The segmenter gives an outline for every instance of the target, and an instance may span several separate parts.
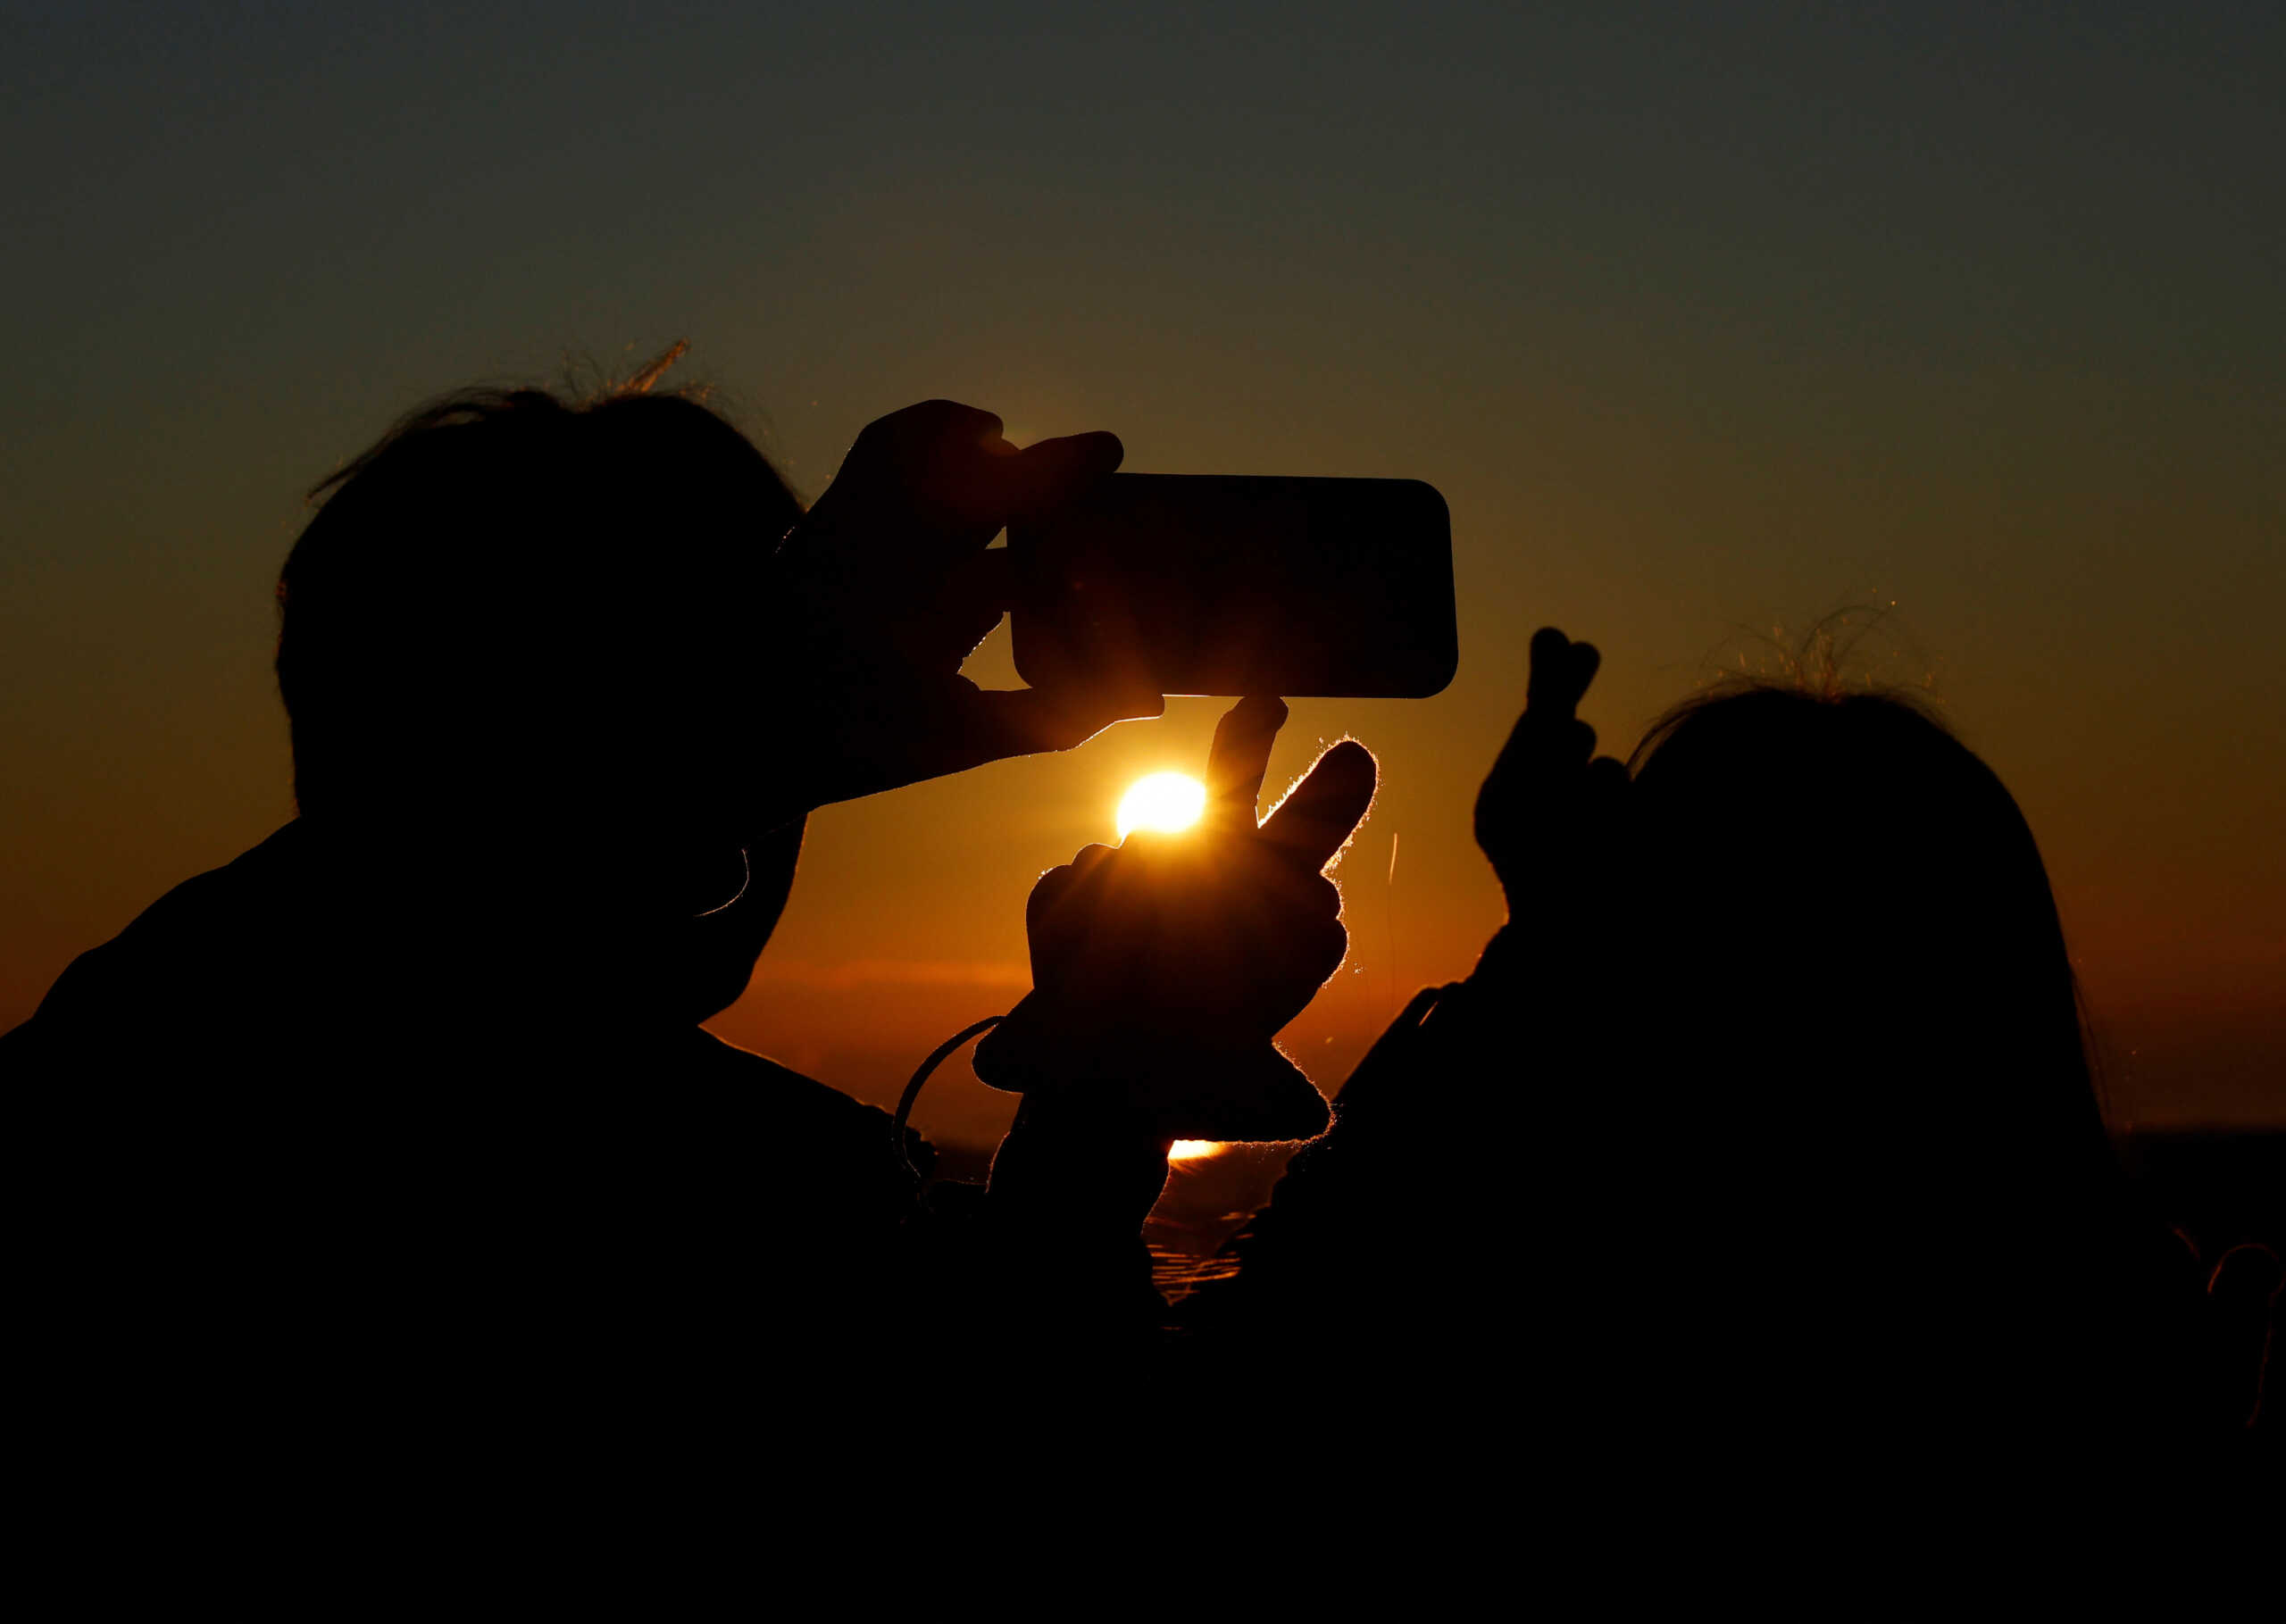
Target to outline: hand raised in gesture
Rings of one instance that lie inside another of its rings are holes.
[[[1163,1139],[1271,1140],[1312,1137],[1327,1121],[1322,1096],[1272,1042],[1338,967],[1347,949],[1339,892],[1323,872],[1368,811],[1378,771],[1364,746],[1347,739],[1330,749],[1265,821],[1256,809],[1272,742],[1288,712],[1278,699],[1247,698],[1222,719],[1207,765],[1208,808],[1199,825],[1181,834],[1135,832],[1117,849],[1093,845],[1038,882],[1027,906],[1035,989],[978,1049],[977,1074],[995,1087],[1033,1094],[1042,1105],[1080,1103],[1147,1118]]]

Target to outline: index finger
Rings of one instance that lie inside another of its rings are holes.
[[[1098,431],[1039,441],[1001,462],[1006,519],[1021,520],[1044,514],[1083,494],[1091,485],[1116,470],[1123,458],[1123,446],[1114,434]]]
[[[1531,639],[1526,710],[1539,719],[1571,720],[1598,668],[1600,654],[1590,643],[1573,642],[1556,628],[1542,628]]]
[[[1262,826],[1263,837],[1293,854],[1311,873],[1320,872],[1345,845],[1369,812],[1378,783],[1378,764],[1369,750],[1354,739],[1344,739],[1327,750]]]
[[[1017,457],[1002,437],[1002,420],[989,412],[950,401],[932,400],[907,407],[868,424],[852,445],[832,482],[796,530],[797,537],[851,529],[921,556],[956,554],[983,548],[1006,521],[1006,469]]]
[[[1288,707],[1277,697],[1248,696],[1226,713],[1218,723],[1206,765],[1207,821],[1219,828],[1251,834],[1257,826],[1256,806],[1275,736],[1288,717]]]
[[[967,690],[956,706],[939,774],[958,771],[1012,757],[1073,748],[1118,721],[1147,719],[1164,714],[1164,700],[1154,692],[1120,688],[1080,689],[1028,688],[1000,690]]]

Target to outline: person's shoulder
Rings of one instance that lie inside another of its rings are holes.
[[[887,1130],[887,1116],[850,1095],[760,1054],[738,1047],[700,1028],[692,1032],[688,1045],[688,1062],[695,1074],[721,1085],[758,1091],[767,1095],[773,1105],[826,1117],[854,1120],[857,1112],[880,1117],[884,1134]]]
[[[15,1030],[29,1039],[59,1037],[82,1020],[93,1020],[113,1028],[131,1008],[146,1025],[176,1004],[194,1009],[203,1004],[211,981],[243,973],[248,954],[258,950],[269,932],[270,904],[292,883],[287,876],[299,842],[296,825],[290,823],[229,863],[188,879],[167,891],[110,939],[76,956],[57,979],[30,1020]]]
[[[225,864],[187,879],[160,896],[111,940],[82,959],[116,948],[125,954],[180,949],[188,938],[210,945],[218,932],[230,937],[263,925],[263,918],[279,900],[298,889],[296,878],[307,843],[298,820],[286,825]]]

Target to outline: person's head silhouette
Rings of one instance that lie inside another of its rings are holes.
[[[278,681],[290,718],[296,797],[306,822],[347,839],[417,854],[420,864],[488,899],[482,912],[555,932],[572,915],[608,930],[639,924],[680,967],[675,1000],[707,1012],[736,997],[783,903],[801,838],[799,820],[771,831],[754,827],[756,776],[769,770],[757,712],[770,701],[769,639],[759,623],[772,549],[803,511],[784,481],[743,435],[696,399],[628,390],[577,404],[536,389],[463,392],[416,412],[318,490],[324,499],[281,570]]]
[[[1703,697],[1670,712],[1637,747],[1632,797],[1648,855],[1648,900],[1677,951],[1675,984],[1702,1030],[1732,1046],[1752,1037],[1770,1104],[1790,1116],[1873,1113],[1888,1120],[1887,1141],[1974,1122],[1974,1138],[2003,1157],[2012,1180],[2083,1165],[2103,1145],[2072,970],[2044,865],[2021,810],[1990,768],[1915,703],[1890,693],[1819,695],[1798,687],[1756,687]]]
[[[1639,901],[1646,992],[1663,1014],[1648,1071],[1669,1087],[1706,1290],[1738,1324],[1756,1327],[1748,1363],[1797,1416],[1823,1397],[1881,1426],[2046,1412],[2087,1401],[2114,1314],[2123,1187],[2093,1086],[2075,984],[2045,868],[2022,811],[1990,768],[1917,704],[1898,695],[1756,686],[1700,697],[1656,724],[1636,752],[1631,801],[1643,860]]]

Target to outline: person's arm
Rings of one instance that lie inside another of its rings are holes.
[[[1267,1206],[1230,1245],[1238,1272],[1206,1287],[1186,1305],[1185,1322],[1202,1330],[1309,1340],[1334,1329],[1410,1322],[1422,1337],[1498,1303],[1522,1270],[1564,1267],[1593,1253],[1588,1193],[1603,1148],[1585,1128],[1600,1061],[1615,1041],[1613,932],[1623,928],[1609,901],[1624,829],[1627,774],[1620,762],[1594,756],[1595,735],[1575,714],[1598,663],[1596,650],[1548,629],[1533,637],[1525,708],[1479,794],[1474,832],[1505,887],[1509,915],[1464,981],[1417,993],[1340,1089],[1331,1131],[1297,1156]]]
[[[1339,964],[1347,947],[1337,889],[1322,872],[1366,812],[1377,779],[1372,755],[1352,740],[1333,746],[1266,822],[1256,810],[1272,740],[1287,712],[1278,700],[1247,699],[1223,718],[1208,765],[1209,813],[1196,829],[1179,836],[1133,835],[1117,850],[1093,845],[1038,883],[1027,908],[1036,988],[978,1048],[976,1071],[987,1083],[1026,1095],[1019,1117],[994,1163],[986,1211],[1007,1253],[1044,1260],[1030,1310],[1058,1324],[1103,1326],[1156,1305],[1140,1228],[1164,1187],[1173,1139],[1281,1140],[1314,1137],[1328,1120],[1322,1096],[1272,1042]]]

